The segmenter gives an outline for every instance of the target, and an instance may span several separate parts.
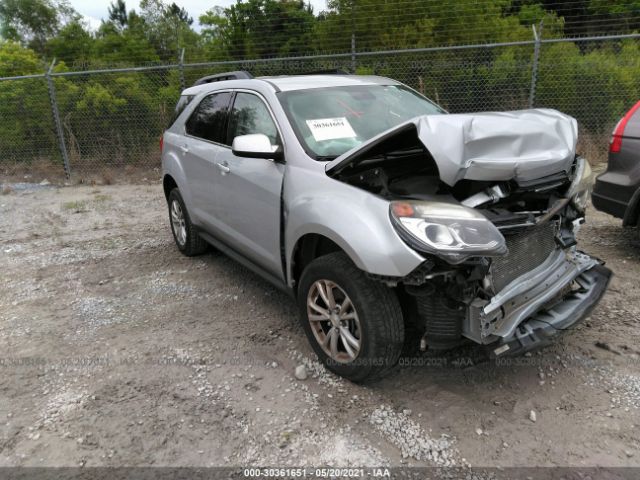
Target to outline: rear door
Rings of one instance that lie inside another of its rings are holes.
[[[216,164],[216,159],[220,152],[225,149],[226,129],[228,110],[232,95],[230,91],[224,92],[215,92],[203,98],[185,123],[185,129],[184,144],[178,146],[184,158],[183,164],[192,194],[192,210],[198,221],[212,233],[218,232],[221,226],[219,219],[220,213],[214,197],[216,185],[220,178]]]
[[[280,245],[280,200],[284,169],[284,165],[272,160],[240,157],[233,154],[229,146],[219,152],[216,162],[222,168],[216,173],[219,177],[216,184],[216,203],[220,209],[223,232],[223,240],[240,253],[278,278],[283,279]],[[237,91],[229,115],[227,145],[231,145],[235,136],[259,133],[267,135],[273,145],[281,145],[281,138],[275,121],[265,100],[258,94],[246,91]]]

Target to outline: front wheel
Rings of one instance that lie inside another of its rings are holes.
[[[310,263],[302,273],[298,290],[298,299],[300,320],[314,351],[329,370],[354,382],[374,381],[388,373],[397,363],[404,342],[404,326],[401,309],[395,292],[382,284],[369,278],[353,264],[346,254],[339,252],[320,257]]]

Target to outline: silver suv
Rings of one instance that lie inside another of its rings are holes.
[[[498,113],[450,114],[411,88],[385,77],[332,74],[252,78],[246,71],[205,77],[182,93],[171,126],[164,132],[162,153],[163,185],[168,203],[171,227],[178,249],[187,256],[201,254],[211,244],[291,294],[297,300],[301,323],[318,357],[333,371],[357,383],[377,378],[395,367],[404,345],[414,342],[422,349],[448,349],[469,341],[485,346],[491,356],[515,355],[547,343],[551,336],[572,326],[596,304],[606,288],[611,273],[600,262],[576,249],[576,233],[583,220],[591,182],[589,163],[576,154],[577,126],[575,120],[554,110],[528,110]]]

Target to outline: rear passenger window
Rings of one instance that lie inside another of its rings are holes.
[[[191,115],[186,123],[186,131],[189,135],[220,143],[225,143],[226,135],[225,128],[227,113],[231,95],[229,91],[210,95],[204,98]]]
[[[168,127],[171,127],[180,115],[189,104],[194,97],[193,95],[182,95],[176,105],[175,110],[173,114],[169,123]]]

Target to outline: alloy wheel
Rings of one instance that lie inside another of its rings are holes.
[[[355,307],[346,292],[334,282],[324,279],[314,281],[309,290],[307,298],[307,316],[316,340],[326,354],[333,360],[340,363],[349,363],[356,359],[360,351],[362,339],[362,330]]]
[[[181,206],[179,202],[174,199],[171,204],[171,221],[173,229],[174,234],[177,242],[180,246],[184,246],[186,242],[187,233],[186,228],[186,223],[183,211]]]

